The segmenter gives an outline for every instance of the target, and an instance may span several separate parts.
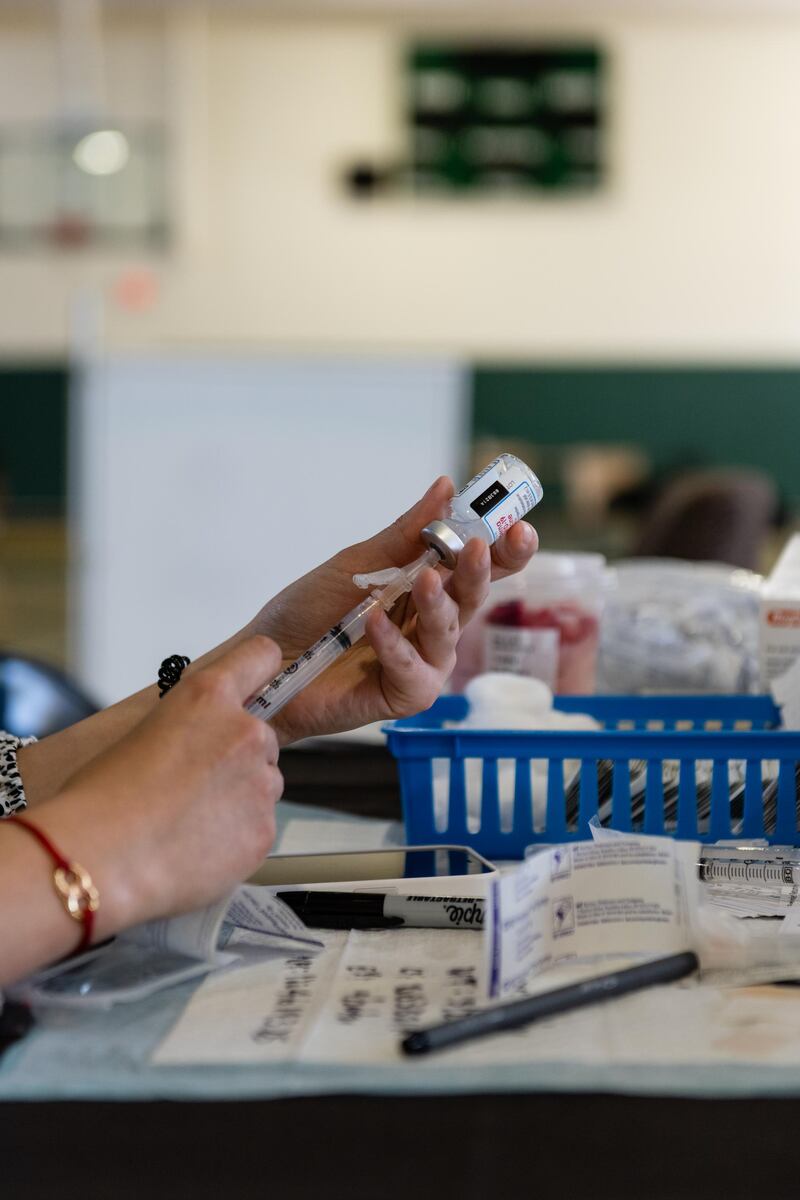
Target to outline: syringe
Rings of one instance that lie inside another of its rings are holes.
[[[791,888],[800,886],[800,854],[796,848],[771,846],[766,847],[750,846],[711,845],[704,847],[698,866],[701,880],[712,885],[746,890]]]
[[[364,635],[367,618],[377,607],[389,612],[399,597],[411,589],[416,578],[425,567],[437,565],[442,562],[442,555],[434,548],[429,548],[417,559],[406,567],[398,570],[396,578],[381,589],[376,589],[364,600],[348,612],[344,617],[248,702],[247,711],[269,721],[276,713]]]
[[[370,580],[377,583],[382,574],[391,578],[384,588],[374,590],[297,659],[288,666],[247,703],[247,711],[267,721],[351,647],[363,637],[368,615],[379,607],[388,613],[401,595],[411,591],[414,582],[423,569],[441,564],[452,569],[468,540],[477,537],[491,545],[540,501],[543,493],[536,475],[516,456],[503,453],[472,479],[451,501],[448,516],[431,522],[420,535],[427,548],[416,560],[404,567],[381,572]]]

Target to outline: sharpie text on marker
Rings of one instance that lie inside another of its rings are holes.
[[[410,896],[381,893],[357,893],[314,891],[282,891],[277,893],[278,898],[288,905],[309,926],[320,928],[349,928],[364,929],[409,927],[483,930],[485,901],[481,898],[421,895]]]

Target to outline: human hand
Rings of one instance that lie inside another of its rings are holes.
[[[274,842],[274,808],[284,785],[278,766],[278,742],[274,731],[242,708],[247,698],[280,668],[280,649],[266,638],[256,636],[241,643],[204,668],[183,679],[139,726],[73,777],[58,796],[39,809],[42,822],[57,844],[73,847],[76,857],[88,867],[99,887],[98,938],[151,918],[198,908],[218,898],[255,870]]]
[[[423,710],[435,701],[455,664],[455,648],[462,629],[485,598],[490,580],[513,574],[527,564],[539,544],[534,528],[521,521],[491,548],[476,538],[462,552],[454,571],[427,569],[418,576],[411,594],[399,599],[390,617],[380,610],[370,615],[364,641],[352,648],[272,719],[281,744],[303,737],[357,727],[384,718],[393,718]],[[432,520],[443,515],[454,490],[451,480],[442,476],[409,511],[378,535],[344,550],[285,589],[262,609],[247,630],[268,635],[281,645],[284,666],[293,661],[367,593],[354,586],[352,574],[408,564],[425,548],[418,534]]]

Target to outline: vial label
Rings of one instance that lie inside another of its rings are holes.
[[[494,542],[537,505],[539,499],[528,481],[521,481],[517,487],[481,518],[492,532],[492,538]]]
[[[496,541],[501,535],[535,506],[542,498],[541,487],[533,474],[524,463],[510,455],[504,455],[497,458],[472,479],[452,501],[451,511],[454,518],[464,522],[474,521],[477,515],[491,531],[491,540]]]
[[[486,513],[490,511],[500,503],[502,499],[508,495],[508,490],[501,482],[495,481],[478,496],[470,502],[470,507],[479,517],[483,517]]]

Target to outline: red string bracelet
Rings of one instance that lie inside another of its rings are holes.
[[[53,874],[54,886],[69,916],[82,925],[82,937],[73,954],[81,952],[90,946],[94,925],[95,914],[100,906],[99,894],[88,872],[77,862],[67,860],[48,837],[29,819],[16,815],[8,818],[8,822],[25,829],[35,838],[56,864]]]

